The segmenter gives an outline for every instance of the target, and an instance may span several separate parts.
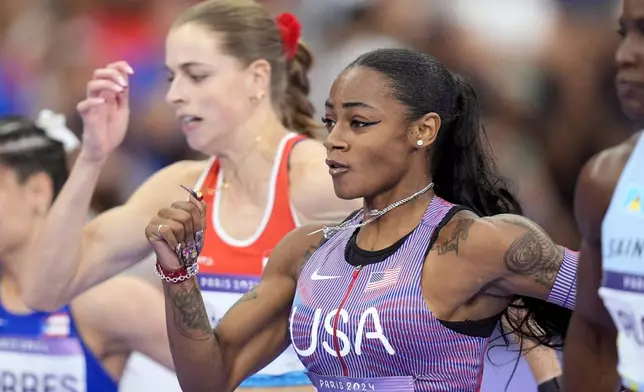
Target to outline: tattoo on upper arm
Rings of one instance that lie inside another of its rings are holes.
[[[182,335],[193,340],[206,340],[213,337],[213,331],[205,308],[200,290],[196,283],[193,283],[191,287],[186,288],[181,286],[177,289],[171,288],[164,284],[164,290],[172,308],[174,317],[174,324],[178,332]]]
[[[456,222],[456,225],[453,230],[449,238],[440,244],[433,244],[431,248],[432,251],[436,251],[438,255],[443,255],[450,252],[453,252],[458,255],[459,251],[459,247],[460,241],[465,241],[468,237],[470,228],[474,224],[475,220],[473,219],[461,219]]]
[[[306,250],[303,255],[301,261],[298,271],[297,277],[298,279],[300,275],[305,266],[306,263],[313,255],[327,240],[323,235],[321,240],[318,244],[314,245],[310,245]]]
[[[562,248],[554,243],[540,228],[521,217],[515,218],[507,218],[501,219],[505,222],[525,229],[526,233],[514,241],[505,252],[504,257],[504,262],[508,270],[519,275],[532,276],[536,282],[550,288],[553,284],[563,258],[563,252]]]
[[[247,292],[238,300],[232,306],[226,313],[230,312],[231,311],[238,306],[245,302],[246,302],[257,299],[258,298],[258,294],[256,288],[254,288]]]

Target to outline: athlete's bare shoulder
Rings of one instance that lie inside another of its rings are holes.
[[[578,178],[575,199],[575,214],[582,236],[591,241],[598,241],[601,231],[601,224],[611,199],[617,183],[641,133],[639,133],[618,145],[601,151],[587,162],[583,168]]]
[[[179,182],[187,186],[191,186],[197,182],[202,175],[208,168],[211,160],[182,160],[174,163],[166,167],[159,172],[163,177],[164,180],[170,182]]]
[[[187,160],[174,163],[160,170],[153,175],[135,191],[126,204],[132,206],[138,209],[147,206],[144,211],[151,209],[154,211],[172,202],[185,198],[186,193],[179,185],[191,187],[195,184],[208,167],[209,161],[192,161]]]
[[[317,222],[301,226],[293,230],[283,238],[271,254],[269,264],[274,264],[270,267],[279,269],[291,276],[297,280],[305,264],[317,249],[323,245],[326,240],[321,230],[325,226],[333,226],[339,224],[336,222]]]

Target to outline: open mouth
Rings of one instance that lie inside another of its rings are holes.
[[[338,175],[347,172],[349,168],[349,166],[345,164],[336,161],[330,160],[327,159],[325,162],[329,168],[329,172],[332,176],[334,175]]]
[[[180,122],[181,120],[182,125],[188,125],[200,122],[202,121],[202,118],[195,116],[184,115],[180,117]]]

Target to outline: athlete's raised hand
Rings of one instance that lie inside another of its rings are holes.
[[[145,230],[146,236],[153,248],[161,265],[167,270],[176,270],[184,266],[194,263],[203,246],[204,230],[206,226],[205,220],[206,204],[202,200],[201,194],[184,187],[190,194],[188,201],[179,201],[174,203],[169,207],[161,209],[148,225]]]
[[[128,76],[134,73],[130,65],[122,61],[107,65],[106,67],[95,70],[92,79],[87,85],[87,97],[77,105],[77,109],[83,120],[84,127],[83,136],[82,155],[86,158],[98,161],[104,161],[110,153],[120,145],[124,138],[128,126],[129,116],[129,85]]]

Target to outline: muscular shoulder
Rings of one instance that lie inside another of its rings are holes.
[[[184,160],[169,165],[155,173],[146,184],[150,186],[160,186],[167,185],[169,186],[176,183],[180,183],[186,186],[191,187],[197,182],[199,178],[207,168],[209,161],[203,160],[200,161]]]
[[[286,274],[297,280],[304,265],[313,254],[325,241],[323,234],[320,230],[325,226],[332,226],[337,224],[337,222],[318,222],[298,227],[285,236],[271,253],[270,259],[267,265],[264,275],[272,273]]]
[[[553,257],[560,254],[564,250],[552,242],[538,225],[529,219],[522,216],[511,214],[502,214],[490,217],[479,217],[470,211],[461,211],[455,215],[441,231],[433,248],[437,250],[439,254],[452,252],[463,260],[472,262],[482,269],[489,267],[492,271],[496,271],[503,266],[503,260],[507,258],[521,258],[524,252],[530,252],[534,246],[538,246],[540,252],[552,253]]]
[[[453,216],[440,230],[432,246],[432,250],[439,256],[445,256],[453,258],[457,258],[462,261],[466,261],[470,260],[479,265],[484,265],[480,262],[489,254],[494,253],[494,250],[502,248],[504,245],[496,234],[501,230],[497,223],[487,218],[482,218],[470,211],[460,211]]]
[[[305,165],[315,161],[316,162],[321,160],[323,164],[326,156],[326,152],[325,148],[321,142],[315,139],[304,139],[297,143],[291,152],[290,161],[291,169],[294,170],[298,169],[301,165]]]
[[[626,163],[632,152],[637,139],[633,137],[623,143],[602,151],[589,160],[584,166],[578,178],[575,195],[574,209],[579,229],[583,237],[588,241],[592,242],[599,241],[600,237],[602,220],[608,207],[617,183]]]
[[[128,204],[155,204],[154,210],[160,208],[156,205],[165,205],[179,198],[185,196],[185,191],[180,188],[180,184],[189,187],[194,186],[203,172],[207,169],[208,161],[189,161],[187,160],[174,163],[160,170],[152,176],[142,185],[137,190],[128,200]],[[159,203],[154,203],[156,199]]]
[[[458,255],[463,254],[465,241],[468,239],[472,226],[476,223],[481,223],[479,216],[472,212],[464,210],[456,213],[439,231],[432,245],[432,250],[436,250],[439,255],[447,254],[452,252]]]

